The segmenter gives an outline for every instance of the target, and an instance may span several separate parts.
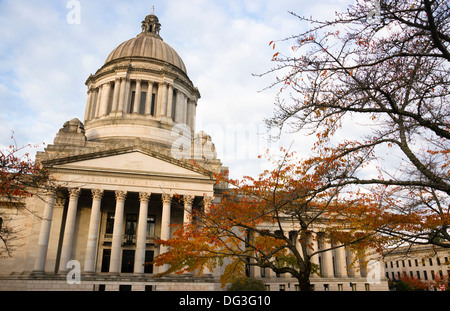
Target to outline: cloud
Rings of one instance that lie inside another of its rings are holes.
[[[198,120],[197,131],[204,129],[210,130],[219,153],[230,164],[236,163],[236,175],[251,174],[243,171],[244,167],[254,175],[261,167],[255,156],[264,152],[267,143],[262,135],[264,118],[270,116],[273,111],[274,92],[258,92],[270,83],[270,78],[256,78],[252,74],[264,72],[272,66],[270,60],[273,52],[268,45],[269,41],[283,38],[299,32],[299,23],[288,11],[309,14],[315,12],[316,4],[321,5],[321,14],[331,14],[336,5],[330,6],[324,1],[268,1],[236,0],[228,1],[194,0],[190,1],[170,0],[166,1],[154,1],[155,11],[162,25],[161,34],[164,40],[176,50],[185,62],[189,76],[202,95],[198,105]],[[80,24],[68,23],[67,16],[71,9],[67,7],[68,1],[31,1],[5,0],[0,3],[0,103],[0,129],[4,134],[0,135],[0,145],[8,145],[9,134],[13,129],[19,143],[52,143],[57,132],[64,122],[76,117],[83,121],[87,95],[85,82],[89,75],[100,68],[111,51],[122,42],[136,36],[140,31],[140,23],[151,10],[152,3],[145,1],[94,1],[80,0]],[[287,137],[286,142],[294,140],[303,148],[305,139],[297,135]]]

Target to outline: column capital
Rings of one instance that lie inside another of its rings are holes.
[[[125,201],[127,193],[127,191],[120,190],[116,190],[118,191],[115,191],[116,200],[119,201]]]
[[[173,195],[171,194],[162,194],[162,198],[163,204],[170,204],[172,200]]]
[[[140,202],[148,202],[150,198],[151,194],[152,193],[144,192],[140,192],[139,195]]]
[[[96,198],[98,200],[102,198],[104,191],[103,189],[92,189],[91,192],[92,193],[92,197],[95,201]]]
[[[195,197],[194,195],[184,195],[183,197],[184,201],[184,205],[192,205],[193,202]]]
[[[65,198],[57,197],[55,199],[55,206],[64,206],[64,205],[66,201],[66,199]]]
[[[205,207],[210,207],[214,198],[213,196],[205,196],[204,195],[203,200]]]
[[[70,188],[68,189],[69,193],[69,197],[72,198],[78,198],[81,190],[81,188]]]

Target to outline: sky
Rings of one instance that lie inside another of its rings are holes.
[[[275,76],[255,77],[273,67],[271,59],[274,52],[269,43],[297,34],[304,30],[304,25],[288,12],[319,18],[333,18],[335,11],[344,10],[350,2],[346,0],[279,0],[275,1],[261,0],[165,0],[142,1],[86,0],[0,0],[0,147],[9,146],[13,132],[17,145],[40,144],[38,150],[43,150],[42,143],[52,144],[56,134],[66,121],[77,118],[83,121],[87,96],[86,79],[103,65],[110,52],[122,42],[134,37],[141,32],[141,22],[153,9],[161,24],[160,34],[164,41],[174,48],[184,61],[190,79],[199,90],[202,97],[198,100],[196,131],[203,131],[210,135],[223,165],[229,167],[231,178],[239,178],[245,175],[256,175],[268,166],[267,161],[257,158],[268,148],[275,150],[282,146],[304,153],[311,147],[312,138],[300,133],[285,133],[279,141],[269,142],[263,118],[272,117],[276,90],[262,90],[272,82]],[[289,54],[291,41],[277,43],[277,51]]]

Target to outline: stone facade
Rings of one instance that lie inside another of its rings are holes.
[[[84,122],[76,118],[66,122],[56,135],[54,142],[36,156],[36,160],[50,171],[53,180],[47,187],[22,203],[27,212],[14,216],[12,222],[20,227],[21,243],[12,257],[0,261],[0,290],[220,290],[220,269],[198,276],[188,274],[158,278],[152,278],[158,268],[143,264],[166,250],[155,243],[155,239],[169,239],[174,225],[189,222],[192,209],[205,209],[211,200],[219,200],[227,185],[215,183],[214,173],[227,171],[218,158],[211,137],[202,131],[195,133],[195,112],[200,93],[190,80],[181,57],[159,36],[160,26],[157,16],[150,14],[142,23],[142,32],[135,38],[126,41],[113,50],[102,67],[85,81],[88,91]],[[388,284],[383,280],[372,280],[366,269],[350,268],[351,256],[341,249],[324,253],[318,259],[323,275],[312,277],[316,290],[386,290]],[[264,281],[270,290],[296,290],[296,280],[256,268],[248,274]]]

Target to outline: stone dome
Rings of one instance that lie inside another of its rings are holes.
[[[136,138],[170,148],[177,137],[173,135],[173,128],[177,131],[182,128],[183,135],[188,136],[194,133],[197,102],[200,97],[199,91],[188,77],[184,63],[174,49],[164,42],[159,34],[161,26],[158,19],[153,13],[146,16],[141,25],[142,30],[137,36],[118,45],[109,55],[104,65],[87,79],[88,95],[85,113],[84,125],[87,141],[128,141]]]
[[[171,64],[178,68],[187,74],[185,65],[180,57],[175,50],[161,39],[160,37],[148,32],[143,32],[136,37],[122,43],[111,52],[106,60],[105,64],[118,59],[127,58],[150,58]]]

